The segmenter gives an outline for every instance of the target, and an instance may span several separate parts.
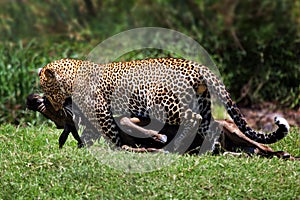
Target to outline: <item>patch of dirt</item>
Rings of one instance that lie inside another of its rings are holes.
[[[274,121],[274,117],[277,116],[281,116],[285,118],[288,122],[290,126],[295,126],[300,127],[300,109],[296,110],[293,110],[285,108],[280,108],[277,104],[268,102],[264,102],[266,103],[263,103],[251,106],[251,108],[247,107],[240,107],[241,111],[245,117],[249,125],[254,128],[259,130],[270,131],[275,128]]]

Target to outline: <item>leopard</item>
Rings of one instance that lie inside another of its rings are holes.
[[[265,144],[274,143],[284,138],[289,132],[289,124],[283,117],[277,116],[273,119],[278,127],[275,131],[268,133],[256,131],[248,125],[240,110],[234,102],[222,81],[209,67],[194,61],[178,58],[156,58],[99,64],[91,61],[66,58],[50,62],[40,70],[39,75],[41,88],[53,107],[55,111],[64,110],[65,100],[71,97],[91,123],[99,131],[101,135],[116,146],[124,146],[126,138],[120,129],[121,121],[117,122],[114,116],[119,116],[155,119],[168,127],[185,127],[180,131],[167,134],[159,134],[163,139],[160,143],[172,143],[171,148],[176,151],[190,140],[194,141],[187,150],[193,149],[200,144],[197,140],[204,141],[205,137],[215,138],[216,132],[222,131],[215,125],[215,121],[212,115],[212,95],[217,97],[239,130],[247,137],[254,141]],[[208,148],[214,149],[214,140]],[[190,134],[195,131],[195,135]]]

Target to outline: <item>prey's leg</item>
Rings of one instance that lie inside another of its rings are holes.
[[[137,125],[140,121],[138,118],[134,117],[133,118],[123,117],[122,119],[121,117],[120,123],[121,125],[126,126],[130,128],[134,129],[140,132],[141,136],[146,137],[150,137],[154,139],[154,140],[158,142],[165,143],[167,142],[167,136],[163,134],[159,134],[158,132],[153,130],[149,130]]]

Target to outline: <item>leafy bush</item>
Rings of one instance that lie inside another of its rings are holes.
[[[180,1],[170,0],[118,1],[114,0],[56,1],[44,1],[30,0],[28,1],[12,2],[0,2],[0,62],[1,85],[0,116],[0,122],[9,121],[19,121],[24,114],[23,110],[26,95],[38,88],[38,81],[35,73],[36,69],[55,59],[65,57],[83,57],[85,52],[106,38],[122,31],[141,26],[156,26],[170,28],[184,33],[198,41],[211,55],[219,67],[225,83],[236,100],[243,102],[257,102],[261,100],[276,101],[287,107],[299,108],[300,90],[299,82],[300,72],[300,47],[300,5],[298,1],[285,0],[281,1],[265,0],[226,1],[208,0],[192,0]],[[150,53],[146,55],[137,54],[136,56],[130,54],[130,59],[155,56]]]
[[[1,59],[0,60],[0,79],[1,88],[0,92],[1,100],[1,108],[0,122],[18,120],[24,113],[24,104],[26,95],[31,91],[38,86],[38,80],[34,69],[34,65],[41,61],[38,59],[44,59],[40,57],[38,52],[33,51],[28,51],[28,49],[32,48],[33,43],[30,43],[25,46],[21,43],[7,45],[4,49],[3,46],[0,50]]]

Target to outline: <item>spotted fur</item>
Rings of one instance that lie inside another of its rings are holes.
[[[290,129],[285,119],[281,118],[275,118],[275,123],[279,128],[275,131],[268,134],[255,131],[248,126],[240,111],[233,102],[223,83],[220,80],[209,68],[193,61],[171,58],[159,58],[155,59],[140,60],[127,62],[118,62],[106,64],[98,64],[87,61],[68,59],[63,59],[52,62],[45,66],[39,73],[41,87],[56,111],[63,109],[63,106],[66,99],[71,96],[75,97],[75,101],[86,115],[103,135],[118,146],[122,145],[122,139],[120,136],[118,128],[113,116],[128,113],[132,116],[150,116],[160,121],[170,125],[177,125],[182,124],[186,127],[197,127],[197,133],[196,137],[202,138],[208,134],[214,135],[209,127],[212,123],[211,108],[211,95],[215,94],[225,107],[228,113],[242,133],[251,139],[258,142],[267,144],[275,142],[285,137]],[[188,137],[189,131],[188,129],[178,137],[177,141],[182,142]]]

